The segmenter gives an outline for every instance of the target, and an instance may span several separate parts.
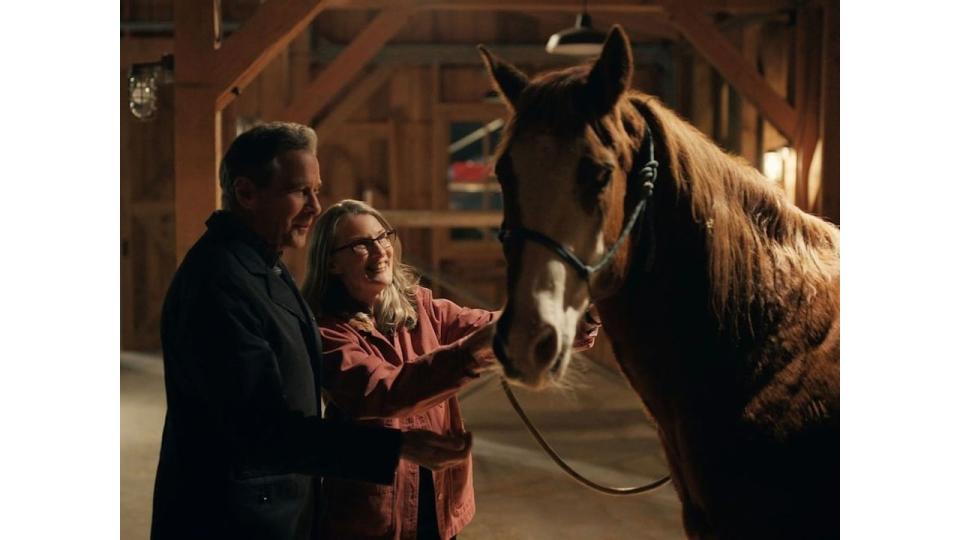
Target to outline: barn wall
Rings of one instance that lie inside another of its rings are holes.
[[[449,208],[446,159],[451,123],[467,121],[489,122],[503,115],[503,107],[489,102],[490,85],[475,53],[455,53],[482,42],[496,48],[522,44],[539,49],[551,33],[572,24],[572,14],[546,12],[533,15],[493,12],[426,11],[415,14],[387,45],[386,50],[354,79],[315,120],[321,143],[318,153],[323,181],[322,204],[327,205],[344,198],[366,199],[379,209],[438,210]],[[173,112],[168,100],[153,123],[139,122],[123,109],[121,124],[122,348],[148,350],[159,347],[159,308],[176,263],[173,230]],[[680,39],[664,16],[637,13],[621,16],[607,13],[594,16],[595,26],[605,28],[617,21],[624,25],[637,47],[634,87],[659,96],[725,148],[760,166],[764,152],[785,146],[788,140],[759,116],[693,48]],[[376,15],[375,11],[333,10],[324,12],[250,84],[222,114],[224,149],[240,129],[278,118],[305,85],[323,71],[335,51],[348,44]],[[499,247],[491,235],[479,240],[458,241],[448,228],[401,228],[405,256],[425,271],[425,282],[442,295],[469,305],[498,306],[503,300],[504,267]],[[792,70],[796,26],[788,16],[727,18],[717,25],[782,96],[793,99],[796,74]],[[172,51],[172,38],[159,30],[159,35],[130,31],[121,41],[121,108],[126,108],[125,70],[131,62],[157,59],[161,50]],[[172,1],[122,1],[122,21],[172,21]],[[222,10],[228,32],[256,11],[257,2],[223,1]],[[557,59],[533,55],[517,64],[529,73],[556,66]],[[305,252],[284,254],[297,280],[305,276]],[[591,354],[605,362],[613,358],[608,344],[602,341]],[[829,206],[834,204],[830,187],[822,190]],[[163,98],[172,101],[172,88],[165,88]]]

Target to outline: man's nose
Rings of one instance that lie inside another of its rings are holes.
[[[318,196],[315,192],[311,192],[311,193],[308,199],[307,205],[309,209],[316,213],[321,213],[322,207]]]

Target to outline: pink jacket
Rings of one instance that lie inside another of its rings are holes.
[[[495,312],[461,307],[445,299],[434,299],[429,289],[421,288],[417,291],[418,324],[413,330],[401,329],[391,339],[358,319],[345,320],[331,315],[320,316],[318,323],[323,345],[324,394],[328,402],[327,417],[401,429],[429,429],[438,433],[462,432],[464,428],[456,392],[475,377],[471,372],[481,364],[460,347],[459,341],[492,320]],[[328,478],[323,479],[326,507],[322,529],[326,538],[404,539],[416,537],[419,474],[418,465],[401,460],[392,486]],[[464,464],[433,473],[438,527],[444,539],[458,534],[475,515],[472,479],[472,459]],[[597,328],[577,340],[579,346],[592,346]]]

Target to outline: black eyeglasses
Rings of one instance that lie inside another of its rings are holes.
[[[339,247],[332,249],[331,254],[347,249],[352,249],[355,254],[362,255],[366,255],[373,251],[376,244],[385,249],[392,246],[396,235],[396,231],[391,229],[385,231],[375,238],[365,238],[356,240]]]

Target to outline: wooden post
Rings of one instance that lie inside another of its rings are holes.
[[[309,123],[312,117],[322,111],[334,98],[404,25],[414,9],[410,7],[384,9],[323,71],[314,78],[312,83],[297,94],[289,107],[281,113],[281,119],[288,119],[305,123]]]
[[[760,121],[758,110],[748,100],[741,100],[740,109],[740,154],[755,167],[760,168],[762,159],[762,149],[760,143],[761,131],[759,127]],[[760,28],[759,24],[753,23],[742,29],[741,44],[742,53],[749,64],[756,69],[759,52]]]
[[[822,141],[821,212],[823,217],[839,225],[840,221],[840,108],[839,97],[840,85],[839,0],[829,0],[823,3],[824,12],[823,63],[821,100],[822,124]]]
[[[220,155],[220,141],[219,112],[215,107],[216,91],[209,83],[205,83],[205,70],[214,52],[216,44],[216,0],[176,0],[174,13],[176,29],[174,44],[175,55],[174,140],[174,164],[175,180],[174,197],[177,261],[182,260],[187,251],[205,230],[204,223],[207,217],[217,206],[216,195],[217,161]]]
[[[260,7],[241,29],[219,46],[219,0],[174,0],[175,34],[175,131],[174,142],[176,255],[179,262],[204,230],[204,223],[207,217],[218,205],[217,165],[222,153],[221,124],[221,111],[233,101],[239,91],[247,84],[305,28],[317,13],[331,4],[343,4],[345,0],[333,1],[303,0],[272,0]]]
[[[819,140],[820,108],[820,24],[814,7],[798,8],[794,54],[795,80],[795,103],[799,118],[799,122],[792,138],[797,151],[796,205],[807,212],[817,212],[819,185],[819,173],[812,171],[817,145]],[[815,185],[811,186],[812,179]]]
[[[742,54],[732,45],[704,14],[693,8],[688,0],[662,0],[662,4],[675,27],[724,77],[738,92],[743,98],[749,101],[779,130],[789,136],[795,132],[798,118],[796,110],[781,97],[773,89],[754,67],[745,61]]]

